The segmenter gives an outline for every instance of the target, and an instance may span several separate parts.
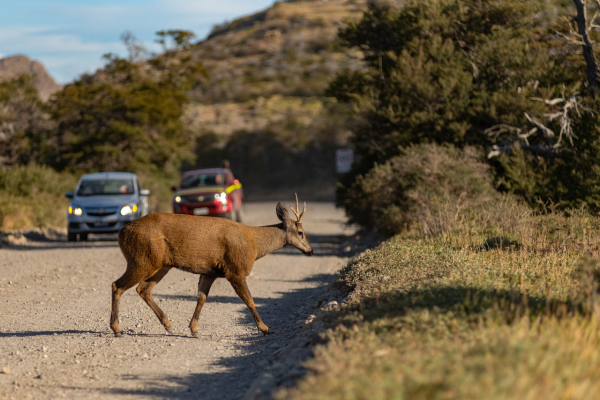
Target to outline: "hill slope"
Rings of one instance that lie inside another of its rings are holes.
[[[45,101],[54,93],[61,89],[62,86],[56,83],[54,79],[49,75],[45,68],[40,62],[31,60],[27,57],[23,55],[17,55],[1,59],[0,60],[0,81],[12,79],[23,74],[30,74],[35,75],[35,86],[39,93],[41,99]]]
[[[193,104],[189,110],[190,121],[197,129],[206,130],[226,135],[241,129],[262,129],[272,120],[281,120],[288,113],[313,118],[316,110],[315,99],[319,103],[330,80],[341,68],[360,69],[359,57],[340,46],[337,36],[338,30],[345,20],[359,18],[366,1],[331,0],[326,2],[301,1],[276,3],[269,9],[215,27],[207,39],[198,43],[193,50],[194,56],[203,63],[210,76],[192,91]],[[265,115],[263,105],[273,103],[286,105],[281,110],[271,106]]]

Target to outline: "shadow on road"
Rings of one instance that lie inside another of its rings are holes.
[[[76,383],[64,388],[81,394],[95,389],[100,397],[116,395],[147,398],[148,397],[178,399],[237,399],[243,397],[249,385],[264,369],[270,357],[282,347],[290,343],[300,331],[299,322],[303,322],[310,310],[308,303],[316,303],[317,299],[336,277],[336,274],[323,273],[314,275],[304,280],[264,279],[273,282],[310,282],[310,287],[280,293],[282,297],[274,298],[254,298],[259,313],[263,320],[274,334],[264,336],[257,333],[252,333],[235,341],[235,345],[241,355],[217,359],[206,371],[193,371],[184,375],[149,374],[131,375],[121,375],[121,379],[126,379],[139,382],[134,389],[75,387]],[[356,248],[350,244],[356,237],[340,235],[308,235],[317,257],[347,257],[356,253]],[[49,241],[29,242],[22,245],[14,244],[5,249],[25,251],[78,248],[113,248],[119,245],[114,239],[95,239],[85,242]],[[9,332],[0,332],[0,338],[16,337],[21,338],[63,335],[81,335],[106,336],[109,331],[101,331],[64,329],[60,330]],[[209,296],[208,303],[243,303],[237,296]],[[155,294],[156,298],[170,300],[196,301],[196,295],[165,295]],[[255,324],[248,309],[244,307],[239,310],[243,325],[254,328]],[[288,247],[277,252],[292,257],[307,257],[294,248]],[[178,337],[185,337],[191,340],[207,340],[218,341],[221,338],[211,338],[203,335],[200,339],[195,339],[183,333]],[[126,335],[145,337],[164,335],[134,333],[123,330]],[[202,357],[202,354],[190,354],[189,357]]]
[[[82,242],[52,241],[29,242],[25,244],[12,244],[8,246],[1,247],[2,250],[28,251],[41,250],[64,249],[91,248],[114,248],[118,247],[118,242],[115,240],[105,240],[90,240]]]
[[[91,334],[95,334],[99,336],[104,333],[103,332],[84,330],[57,330],[53,331],[36,331],[14,332],[0,332],[0,338],[17,337],[30,337],[45,336],[68,335]]]
[[[149,398],[181,399],[226,400],[243,398],[251,383],[264,369],[265,363],[275,352],[289,344],[302,329],[297,326],[298,318],[304,318],[294,312],[300,307],[305,307],[308,297],[317,298],[335,278],[335,274],[322,274],[315,278],[311,278],[312,283],[316,281],[321,284],[316,287],[287,292],[281,298],[255,298],[258,312],[273,334],[263,335],[257,332],[240,339],[236,346],[243,347],[243,355],[224,358],[214,362],[212,366],[216,371],[209,370],[192,372],[186,375],[163,375],[153,378],[148,375],[131,375],[126,378],[137,381],[136,389],[107,388],[98,390],[104,395]],[[239,311],[242,318],[240,323],[245,324],[249,327],[254,327],[255,323],[248,309],[245,307]],[[241,299],[233,296],[209,296],[208,301],[220,302],[241,303]],[[155,296],[157,297],[195,301],[195,296]],[[207,340],[218,342],[215,338],[203,336],[199,339],[195,339],[183,334],[192,340]],[[202,354],[190,354],[191,358]]]
[[[323,273],[312,276],[301,282],[310,282],[312,287],[279,293],[283,296],[276,298],[254,297],[258,312],[273,334],[265,335],[254,333],[240,339],[235,344],[242,355],[218,359],[211,365],[215,370],[194,371],[185,375],[167,375],[153,376],[150,374],[130,375],[123,379],[135,380],[137,389],[109,388],[97,389],[102,396],[127,396],[144,398],[193,399],[239,399],[243,397],[252,382],[261,373],[274,353],[291,342],[302,331],[299,325],[311,311],[309,306],[312,297],[315,303],[325,290],[336,278],[336,274]],[[344,250],[349,237],[340,236],[312,235],[316,255],[342,256],[347,254]],[[237,296],[209,296],[207,303],[243,303]],[[155,298],[196,302],[196,295],[164,295],[156,294]],[[255,324],[248,309],[244,307],[239,312],[243,323],[253,328]],[[221,339],[203,336],[199,339],[190,338],[190,340],[211,340],[217,342]],[[300,257],[306,257],[293,248],[289,255]],[[201,357],[201,354],[190,354],[190,357]],[[77,391],[84,388],[72,388]]]

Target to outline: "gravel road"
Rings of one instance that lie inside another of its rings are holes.
[[[124,336],[116,339],[109,328],[111,283],[124,273],[125,263],[115,239],[99,239],[81,243],[70,243],[63,240],[43,241],[24,241],[19,245],[0,248],[0,398],[23,399],[64,398],[91,399],[106,398],[235,399],[242,398],[252,383],[268,365],[270,356],[294,340],[316,300],[335,277],[336,273],[347,261],[340,246],[353,231],[343,226],[344,214],[329,203],[308,203],[303,223],[316,255],[308,258],[293,248],[284,248],[256,262],[248,283],[259,313],[274,334],[264,336],[259,333],[247,308],[224,279],[217,279],[199,320],[200,339],[191,338],[188,326],[196,301],[198,276],[173,269],[159,284],[153,294],[158,303],[171,319],[175,334],[167,335],[151,310],[132,288],[124,294],[120,307],[120,320]],[[254,226],[277,223],[274,201],[246,204],[246,224]]]

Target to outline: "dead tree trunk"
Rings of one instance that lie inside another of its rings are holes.
[[[587,19],[586,0],[573,0],[577,10],[576,20],[578,28],[578,32],[582,40],[583,53],[587,66],[587,73],[588,81],[592,94],[595,95],[599,87],[598,80],[598,69],[591,41],[590,40],[588,32]]]

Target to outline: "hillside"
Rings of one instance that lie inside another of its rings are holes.
[[[215,27],[207,39],[196,44],[193,50],[194,57],[203,63],[210,77],[195,88],[191,95],[193,103],[189,108],[188,117],[196,130],[208,131],[227,136],[234,131],[263,129],[272,122],[280,121],[291,114],[310,119],[322,109],[322,96],[332,77],[342,68],[356,69],[361,67],[357,55],[342,47],[337,37],[338,30],[345,20],[359,18],[366,1],[333,0],[325,2],[304,1],[275,3],[271,8]],[[268,106],[275,104],[282,107]]]
[[[54,93],[61,89],[62,86],[56,83],[54,79],[49,75],[45,68],[40,62],[31,60],[27,57],[23,55],[17,55],[1,59],[0,60],[0,81],[12,79],[23,74],[30,74],[35,75],[35,86],[39,93],[41,99],[45,101]]]

